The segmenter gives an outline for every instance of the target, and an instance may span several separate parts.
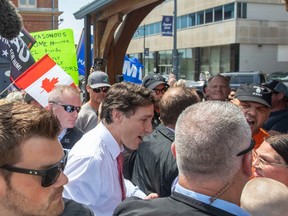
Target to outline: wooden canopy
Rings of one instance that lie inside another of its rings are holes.
[[[91,47],[90,39],[91,31],[91,25],[93,26],[94,44],[94,55],[96,58],[103,59],[106,64],[100,65],[100,70],[107,71],[111,84],[116,83],[116,75],[122,73],[124,58],[131,39],[136,30],[142,21],[150,12],[154,8],[163,2],[165,0],[95,0],[95,1],[83,7],[78,11],[74,15],[76,19],[84,19],[85,39],[85,58],[86,82],[89,74],[91,62],[91,57],[90,53]]]

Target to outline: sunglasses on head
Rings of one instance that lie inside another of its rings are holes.
[[[109,87],[101,87],[97,88],[92,88],[92,90],[96,93],[100,93],[102,90],[103,93],[107,93],[109,89]]]
[[[52,103],[63,107],[65,111],[71,113],[75,111],[75,109],[77,113],[79,113],[81,108],[82,107],[78,107],[71,105],[66,105],[62,104],[52,101],[48,102],[51,103]]]
[[[27,169],[5,165],[2,167],[1,168],[11,172],[33,175],[41,176],[42,178],[41,186],[44,187],[48,187],[52,185],[56,182],[60,175],[63,171],[67,162],[68,151],[66,150],[64,150],[64,157],[56,164],[44,170],[37,170]]]

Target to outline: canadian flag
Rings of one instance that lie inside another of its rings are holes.
[[[22,89],[30,95],[44,107],[48,106],[48,93],[53,89],[55,85],[70,85],[76,88],[76,86],[72,78],[58,65],[47,55],[45,56],[35,63],[22,74],[15,80],[15,85]]]

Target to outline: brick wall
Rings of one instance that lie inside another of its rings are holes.
[[[59,16],[61,12],[59,14],[58,7],[58,0],[35,0],[37,1],[37,8],[22,8],[24,9],[19,8],[19,12],[21,15],[23,19],[23,23],[25,28],[28,32],[35,32],[47,30],[58,29],[58,22]],[[17,8],[18,6],[18,0],[12,0],[12,1]],[[54,1],[54,9],[52,9],[53,1]]]

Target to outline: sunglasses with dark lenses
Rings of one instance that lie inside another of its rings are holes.
[[[81,109],[81,107],[77,107],[72,105],[66,105],[62,104],[52,101],[48,102],[51,103],[52,103],[63,107],[65,111],[71,113],[75,111],[75,109],[77,113],[79,113]]]
[[[52,185],[56,182],[60,175],[63,171],[66,165],[67,161],[68,151],[66,150],[64,150],[64,156],[61,160],[61,161],[47,169],[43,170],[37,170],[27,169],[5,165],[2,167],[1,168],[11,172],[33,175],[41,176],[42,178],[41,186],[44,187],[48,187]]]
[[[255,145],[255,141],[252,139],[251,138],[250,146],[246,149],[238,153],[237,156],[240,156],[246,154],[251,151],[252,151]]]
[[[109,89],[109,87],[101,87],[97,88],[92,88],[92,90],[96,93],[100,93],[102,90],[103,93],[107,93]]]
[[[164,94],[168,89],[169,88],[165,87],[161,89],[153,89],[153,90],[157,96],[158,95],[161,93]]]

